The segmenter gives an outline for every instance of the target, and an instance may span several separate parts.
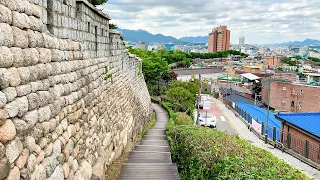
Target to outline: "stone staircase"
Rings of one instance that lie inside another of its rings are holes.
[[[123,165],[120,176],[120,180],[141,180],[145,179],[178,180],[180,179],[178,173],[176,165],[172,163],[170,150],[168,142],[166,139],[166,125],[168,122],[168,115],[166,111],[160,106],[156,104],[152,104],[153,108],[156,113],[157,121],[153,128],[147,131],[146,135],[143,138],[139,145],[134,148],[130,155],[127,163]]]

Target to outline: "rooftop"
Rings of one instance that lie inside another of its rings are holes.
[[[251,73],[244,73],[246,74],[242,74],[240,75],[250,80],[256,80],[261,78]]]
[[[315,112],[313,113],[280,113],[276,114],[276,117],[283,121],[287,122],[295,126],[320,138],[320,112]]]

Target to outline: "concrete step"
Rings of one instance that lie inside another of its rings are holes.
[[[141,164],[134,163],[131,163],[123,165],[120,176],[119,180],[124,180],[131,179],[129,180],[147,179],[176,180],[180,180],[179,176],[177,172],[177,168],[175,164],[169,163],[156,164],[148,163],[139,163]]]
[[[136,151],[132,151],[130,154],[128,161],[128,163],[172,163],[171,158],[171,153],[167,152],[146,152]]]
[[[153,130],[148,130],[146,134],[147,135],[166,135],[166,131],[165,130],[151,129]]]
[[[143,140],[166,140],[167,139],[165,135],[145,135],[143,138]]]
[[[170,152],[170,147],[168,146],[158,146],[142,145],[137,145],[139,146],[135,146],[134,151],[140,151],[155,152]]]
[[[143,140],[139,143],[142,145],[149,145],[164,146],[168,146],[169,144],[167,140]]]

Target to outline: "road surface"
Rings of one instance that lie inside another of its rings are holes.
[[[211,107],[209,111],[207,111],[207,113],[211,113],[215,117],[217,121],[216,122],[217,129],[221,131],[225,132],[231,135],[235,135],[238,134],[238,133],[234,126],[229,120],[224,113],[220,110],[216,104],[212,99],[213,98],[209,98],[209,99],[211,102]],[[200,109],[200,113],[206,113],[206,111],[202,109]],[[194,114],[195,121],[196,121],[196,117],[197,113],[196,110]]]

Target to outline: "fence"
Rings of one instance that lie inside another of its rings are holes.
[[[299,159],[305,160],[305,158],[317,163],[317,165],[307,162],[309,164],[319,168],[320,160],[320,143],[309,142],[309,139],[299,137],[289,132],[286,132],[280,129],[276,129],[275,127],[268,126],[268,138],[270,143],[271,141],[274,145],[283,150],[285,149],[290,152],[294,152],[290,154],[295,155],[299,154],[300,155]],[[251,125],[251,128],[258,136],[263,137],[266,132],[266,125],[258,119],[248,113],[244,110],[240,108],[232,102],[226,102],[233,110],[235,112],[244,119],[247,123]]]

